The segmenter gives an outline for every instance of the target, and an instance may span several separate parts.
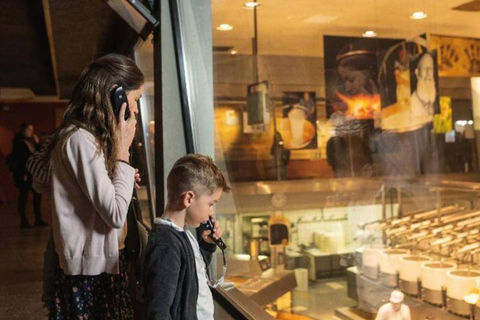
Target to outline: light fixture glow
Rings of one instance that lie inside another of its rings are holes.
[[[377,35],[378,34],[374,31],[370,30],[365,32],[361,35],[364,37],[376,37]]]
[[[416,20],[418,20],[423,19],[427,17],[427,14],[426,13],[422,11],[417,11],[419,12],[415,12],[411,14],[410,18]]]
[[[234,49],[233,49],[229,52],[233,55],[234,55],[238,53],[238,51]]]
[[[220,24],[216,29],[216,30],[223,31],[229,31],[233,29],[233,26],[229,24]]]
[[[243,3],[243,7],[246,9],[252,9],[261,5],[260,3],[251,1],[250,1]]]

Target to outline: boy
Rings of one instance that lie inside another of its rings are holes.
[[[217,247],[208,236],[212,231],[205,231],[200,242],[185,228],[186,224],[196,229],[201,223],[212,217],[215,203],[219,200],[223,191],[230,192],[222,173],[209,157],[197,154],[192,154],[181,158],[174,165],[167,178],[167,203],[162,218],[157,218],[146,248],[144,270],[144,283],[145,293],[144,298],[146,319],[177,319],[181,320],[200,319],[213,319],[213,299],[207,283],[206,265],[202,256],[200,249],[213,253]],[[221,230],[215,221],[213,237],[221,237]]]

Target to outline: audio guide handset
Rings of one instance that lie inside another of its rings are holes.
[[[117,86],[113,91],[111,95],[111,102],[116,119],[119,121],[119,117],[122,104],[126,102],[126,106],[124,119],[127,120],[130,116],[130,110],[129,108],[127,96],[125,91],[122,86]]]
[[[213,218],[211,217],[208,218],[210,219],[206,221],[201,223],[200,226],[200,228],[204,231],[209,230],[212,232],[208,235],[223,252],[226,248],[226,246],[225,244],[221,238],[216,238],[213,236],[214,222]]]

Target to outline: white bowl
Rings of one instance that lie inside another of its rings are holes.
[[[447,276],[446,277],[447,272],[455,270],[457,266],[455,263],[448,262],[432,261],[421,263],[421,267],[422,287],[427,289],[441,291],[442,287],[446,286]]]
[[[380,271],[383,273],[392,274],[396,274],[399,270],[399,260],[400,258],[409,254],[409,250],[399,249],[387,249],[380,252]]]
[[[404,256],[399,259],[399,273],[400,279],[405,281],[414,282],[421,280],[421,264],[428,261],[432,260],[429,256],[415,255],[407,255],[409,256]]]
[[[381,246],[367,246],[363,248],[362,257],[362,265],[368,267],[376,268],[379,266],[380,262],[380,255],[381,251],[385,250],[385,247]]]
[[[447,278],[446,282],[447,292],[447,296],[451,298],[463,301],[464,296],[466,295],[471,288],[476,287],[476,280],[480,279],[480,273],[479,271],[464,269],[458,269],[447,272]]]

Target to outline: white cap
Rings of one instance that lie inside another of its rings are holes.
[[[397,290],[394,290],[391,294],[390,298],[390,302],[395,303],[399,303],[403,302],[404,298],[404,294],[401,292]]]

